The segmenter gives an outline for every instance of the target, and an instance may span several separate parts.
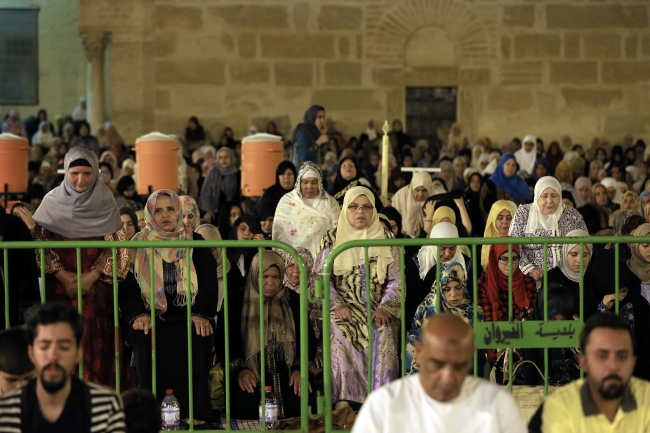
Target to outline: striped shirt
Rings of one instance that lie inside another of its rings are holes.
[[[90,433],[126,433],[125,417],[121,397],[111,390],[96,384],[79,380],[73,377],[73,381],[81,382],[83,389],[83,401],[79,401],[78,405],[83,407],[86,418],[83,424],[89,428]],[[26,419],[29,411],[27,399],[28,389],[38,379],[33,379],[33,381],[22,387],[0,396],[0,433],[23,433],[23,427],[31,421]]]

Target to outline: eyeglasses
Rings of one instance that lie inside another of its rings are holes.
[[[370,205],[364,205],[360,206],[357,204],[352,204],[348,205],[348,210],[355,212],[360,209],[365,213],[370,212],[374,209],[374,207]]]
[[[500,263],[505,265],[508,264],[509,260],[509,258],[507,257],[499,257],[499,259],[498,259]],[[520,262],[520,258],[518,257],[512,257],[512,262],[513,264],[517,264]]]

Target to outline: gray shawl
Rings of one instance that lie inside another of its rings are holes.
[[[67,238],[84,238],[104,236],[117,232],[122,226],[119,211],[110,189],[98,180],[99,167],[97,155],[87,147],[79,146],[69,150],[65,157],[64,164],[66,175],[61,185],[48,193],[34,215],[34,219],[39,225],[52,233],[56,233]],[[76,191],[68,179],[67,174],[70,164],[80,158],[90,162],[94,175],[92,182],[88,189],[83,192]]]
[[[226,152],[230,154],[232,164],[228,167],[224,168],[218,163],[210,169],[202,186],[199,199],[199,209],[211,212],[216,215],[219,211],[219,205],[223,202],[228,202],[234,200],[238,194],[238,187],[239,180],[237,174],[239,171],[235,164],[235,155],[229,148],[223,147],[218,150],[217,155],[222,152]],[[221,200],[223,193],[225,196],[225,200]]]

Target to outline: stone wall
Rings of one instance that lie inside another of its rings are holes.
[[[39,104],[35,106],[0,106],[0,112],[4,116],[10,109],[18,109],[23,118],[36,113],[42,107],[48,109],[49,116],[53,120],[56,115],[65,113],[70,114],[77,105],[79,98],[86,94],[86,58],[79,33],[79,0],[0,0],[0,8],[15,8],[36,7],[40,8],[39,17]]]
[[[550,139],[566,134],[583,143],[600,134],[617,141],[627,133],[650,138],[650,52],[649,1],[641,0],[568,1],[460,0],[202,0],[80,0],[79,28],[112,32],[112,118],[129,141],[153,129],[176,133],[182,130],[188,116],[196,115],[216,138],[226,124],[233,127],[237,136],[242,136],[251,123],[263,130],[267,119],[275,120],[286,136],[301,119],[305,109],[315,103],[323,105],[341,132],[355,135],[364,129],[365,120],[404,119],[406,86],[459,86],[458,116],[469,137],[488,135],[495,141],[531,133]]]

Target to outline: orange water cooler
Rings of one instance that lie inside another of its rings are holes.
[[[136,139],[137,175],[137,192],[141,195],[148,195],[152,192],[161,189],[168,189],[178,193],[179,190],[178,167],[177,152],[179,148],[178,141],[173,137],[156,131]]]
[[[242,164],[241,168],[242,172],[242,186],[241,191],[243,196],[250,197],[258,197],[262,195],[264,190],[272,186],[276,183],[275,175],[278,164],[284,160],[284,145],[280,136],[263,133],[259,133],[243,138],[241,148],[242,156]]]
[[[0,136],[0,192],[4,193],[4,203],[7,207],[9,194],[21,194],[26,192],[28,188],[28,156],[30,147],[27,139],[15,135],[10,133],[2,133]]]

